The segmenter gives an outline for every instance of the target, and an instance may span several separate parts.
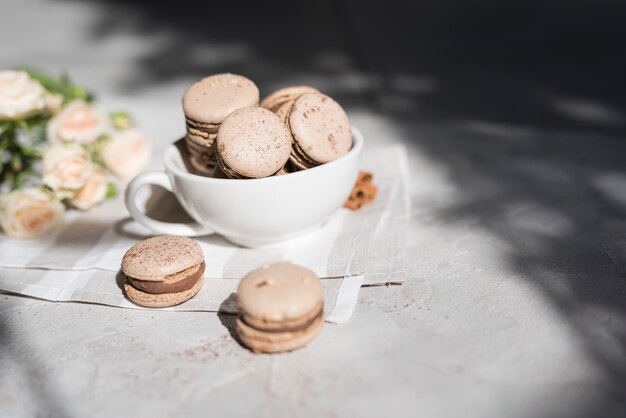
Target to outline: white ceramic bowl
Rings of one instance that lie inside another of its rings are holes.
[[[279,176],[245,180],[204,177],[189,173],[177,146],[171,145],[164,154],[163,161],[165,172],[149,172],[138,175],[130,183],[126,191],[126,205],[132,217],[155,233],[190,236],[198,236],[218,233],[234,243],[249,247],[257,247],[291,239],[307,233],[319,227],[338,211],[349,196],[357,178],[363,142],[361,132],[352,128],[353,146],[347,154],[334,161],[306,170]],[[148,217],[136,206],[136,194],[142,186],[154,183],[173,192],[182,206],[196,222],[184,224],[162,222]]]

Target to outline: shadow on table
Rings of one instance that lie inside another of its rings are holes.
[[[219,308],[217,315],[219,319],[222,324],[228,331],[230,335],[240,346],[245,347],[241,341],[238,334],[236,330],[236,323],[237,319],[236,308],[236,293],[231,293],[222,303]]]
[[[404,86],[412,86],[413,92],[390,88],[381,93],[382,106],[415,151],[439,165],[456,193],[450,200],[435,209],[436,221],[448,227],[480,227],[502,243],[501,251],[511,272],[529,282],[529,288],[538,290],[555,307],[577,338],[576,342],[603,375],[598,395],[590,395],[590,403],[581,408],[579,416],[621,416],[626,408],[626,289],[626,163],[626,96],[622,94],[626,57],[617,51],[625,34],[620,16],[624,16],[626,5],[606,2],[592,9],[580,4],[540,5],[536,2],[499,5],[490,1],[490,12],[474,5],[445,1],[429,15],[434,21],[429,29],[414,29],[413,33],[428,33],[432,47],[419,47],[423,62],[395,59],[392,74],[403,74]],[[394,61],[383,45],[371,46],[375,35],[362,31],[364,43]],[[411,29],[390,27],[390,37]]]
[[[16,335],[12,329],[18,329],[6,321],[6,316],[0,318],[0,368],[3,372],[0,376],[0,386],[6,389],[13,387],[17,390],[12,393],[2,393],[1,410],[7,413],[13,412],[22,415],[26,415],[35,411],[45,411],[45,415],[59,417],[70,417],[69,411],[61,400],[59,395],[54,390],[55,385],[47,376],[48,367],[39,360],[31,344],[22,336]],[[16,399],[12,396],[18,394],[24,396],[25,392],[17,389],[17,385],[25,385],[29,388],[28,399]],[[2,381],[10,378],[20,380],[11,382]],[[26,406],[31,401],[36,405]]]

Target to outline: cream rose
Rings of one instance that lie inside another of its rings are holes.
[[[83,187],[78,190],[70,199],[70,203],[75,207],[81,210],[87,210],[92,208],[106,199],[107,189],[108,184],[107,179],[104,173],[100,168],[96,168]]]
[[[16,190],[5,195],[0,198],[0,225],[6,235],[15,238],[33,238],[41,236],[51,231],[62,224],[63,219],[64,207],[62,203],[49,193],[39,188],[25,188],[27,189]]]
[[[52,143],[71,143],[86,144],[91,143],[110,130],[111,122],[109,116],[106,111],[99,106],[86,103],[82,101],[74,101],[69,104],[57,115],[49,121],[47,130],[48,138]]]
[[[37,114],[44,110],[46,105],[45,99],[47,92],[40,83],[34,80],[24,71],[0,71],[0,120],[10,120],[19,119]]]
[[[107,168],[117,176],[123,179],[129,179],[140,172],[149,163],[151,155],[151,143],[146,137],[136,130],[130,129],[114,133],[105,144],[101,153],[102,160]]]
[[[55,191],[68,190],[77,190],[83,187],[91,176],[94,170],[94,166],[88,153],[81,147],[77,145],[58,145],[51,148],[44,153],[43,160],[43,183]]]

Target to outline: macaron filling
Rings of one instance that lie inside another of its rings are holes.
[[[203,131],[193,128],[187,126],[187,136],[192,140],[204,146],[210,146],[214,140],[216,136],[216,134]]]
[[[307,155],[301,147],[293,134],[290,122],[290,118],[291,112],[293,108],[294,103],[290,103],[292,104],[286,109],[281,109],[283,113],[284,121],[287,126],[292,134],[293,139],[292,142],[292,151],[289,160],[293,165],[299,169],[308,169],[323,164],[314,160]]]
[[[206,153],[212,148],[213,144],[207,145],[200,144],[196,141],[191,138],[190,138],[188,134],[185,138],[185,142],[191,154],[197,154]],[[215,150],[213,148],[212,152],[213,154]],[[213,138],[215,137],[214,135]]]
[[[262,328],[255,324],[252,324],[246,320],[245,314],[239,316],[241,321],[248,326],[264,333],[270,333],[275,334],[280,333],[297,332],[306,330],[319,320],[323,315],[323,310],[324,309],[320,308],[319,312],[313,316],[305,322],[292,327],[266,328]]]
[[[239,173],[234,170],[226,165],[218,152],[216,152],[215,155],[216,161],[219,168],[228,178],[237,179],[254,179],[255,177],[246,176]],[[284,171],[284,166],[278,170],[274,173],[269,175],[271,176],[279,174],[283,169]]]
[[[200,279],[203,275],[205,270],[205,262],[202,262],[199,267],[197,265],[186,269],[191,272],[196,271],[185,278],[173,283],[167,283],[167,277],[162,281],[154,281],[140,280],[127,275],[127,277],[132,286],[137,289],[146,293],[155,294],[177,293],[191,289]],[[176,273],[176,275],[179,275],[184,272]]]
[[[302,170],[311,168],[323,164],[312,159],[303,151],[298,143],[293,136],[292,129],[290,123],[290,115],[294,105],[296,99],[284,102],[280,105],[276,111],[276,115],[285,123],[292,135],[292,151],[289,160],[295,168]]]
[[[225,164],[219,152],[216,152],[215,157],[216,155],[216,160],[217,164],[220,169],[228,178],[239,179],[251,179],[252,177],[243,176],[232,169]]]
[[[217,164],[215,146],[215,142],[208,146],[199,144],[187,135],[185,138],[185,143],[190,156],[190,162],[193,168],[198,172],[207,175],[212,174]],[[213,135],[214,140],[215,135]]]
[[[218,131],[219,125],[207,123],[203,123],[195,121],[189,118],[186,118],[186,126],[189,139],[196,142],[200,145],[205,146],[210,146],[214,140]]]
[[[292,152],[289,159],[295,166],[301,169],[308,169],[323,164],[314,160],[307,155],[295,139],[292,144]]]
[[[208,133],[216,133],[219,128],[219,124],[209,123],[197,121],[186,116],[185,121],[186,121],[186,125],[195,129],[201,130]]]

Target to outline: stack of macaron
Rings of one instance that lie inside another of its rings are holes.
[[[335,160],[348,152],[352,145],[352,138],[348,116],[341,106],[330,97],[318,92],[308,90],[301,86],[296,90],[289,88],[282,89],[269,96],[262,104],[271,108],[276,108],[277,115],[289,129],[292,139],[292,149],[290,160],[293,167],[298,170],[311,168]],[[290,97],[277,107],[274,103],[285,97]],[[275,100],[268,100],[275,96]]]
[[[220,126],[226,117],[234,111],[242,107],[257,106],[259,102],[259,89],[252,81],[242,76],[233,74],[219,74],[204,78],[191,86],[185,91],[182,101],[186,124],[186,132],[185,141],[190,154],[191,164],[200,174],[211,175],[216,165],[214,142]]]
[[[183,109],[185,114],[187,131],[185,141],[190,154],[191,164],[197,174],[238,179],[262,178],[311,168],[335,160],[348,152],[352,145],[351,127],[346,113],[336,101],[310,86],[295,86],[283,88],[269,95],[259,104],[259,90],[253,82],[243,76],[231,74],[218,74],[203,79],[189,87],[183,97]]]

